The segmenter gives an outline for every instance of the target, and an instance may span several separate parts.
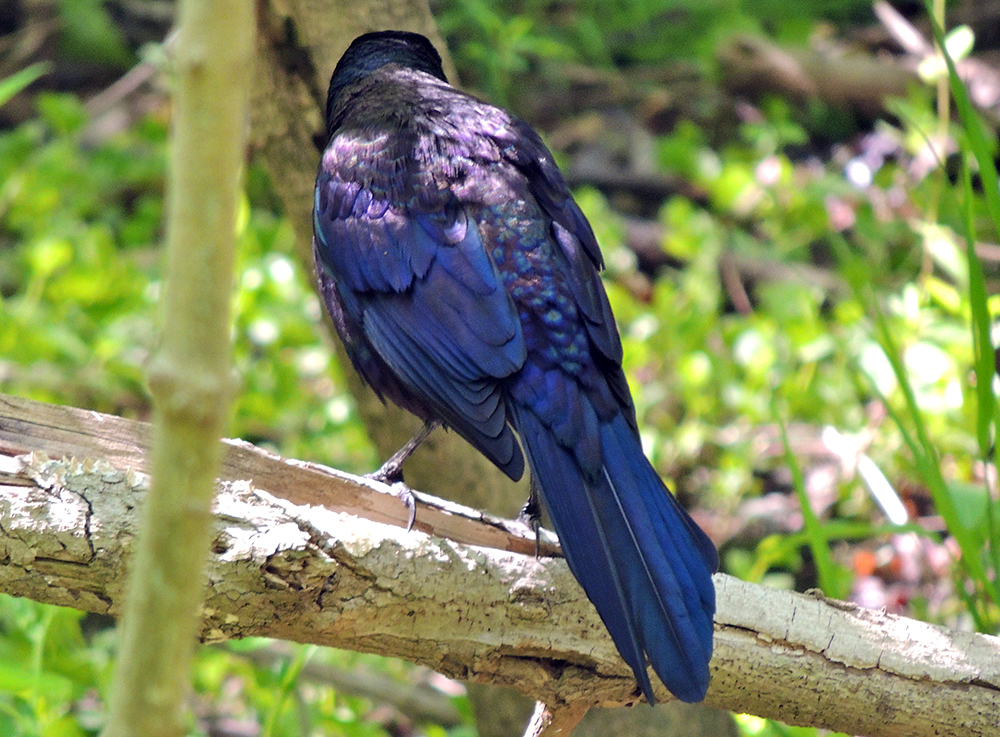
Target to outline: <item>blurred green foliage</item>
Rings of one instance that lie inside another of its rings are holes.
[[[514,80],[530,68],[551,62],[572,60],[595,67],[627,67],[685,60],[706,69],[714,68],[714,55],[721,41],[738,32],[757,32],[785,42],[803,42],[821,21],[836,23],[869,22],[871,4],[865,0],[837,0],[821,3],[804,3],[787,0],[698,2],[691,0],[579,0],[571,3],[534,0],[500,3],[489,0],[436,0],[430,3],[439,25],[462,72],[463,83],[478,90],[497,103],[510,104],[515,93]]]
[[[977,595],[995,587],[996,530],[981,479],[983,383],[994,379],[977,362],[969,324],[1000,313],[1000,297],[987,297],[967,256],[966,241],[995,239],[997,219],[979,193],[940,172],[918,181],[894,161],[878,170],[869,189],[849,184],[840,165],[793,158],[808,138],[788,104],[772,99],[722,147],[710,147],[711,133],[685,121],[656,141],[657,165],[704,191],[705,202],[674,196],[659,211],[663,251],[686,264],[662,275],[637,299],[635,255],[624,244],[626,224],[596,189],[575,192],[604,249],[609,294],[622,334],[628,373],[647,451],[656,466],[704,505],[726,516],[762,489],[752,430],[770,426],[831,426],[848,435],[866,430],[870,402],[883,397],[899,422],[883,424],[868,454],[893,482],[930,485],[927,466],[941,470],[942,497],[950,501],[964,546],[982,556],[980,571],[958,571],[960,594],[969,575]],[[39,95],[36,118],[0,135],[0,391],[148,420],[150,410],[142,373],[155,336],[160,282],[166,121],[156,112],[114,137],[94,141],[85,108],[71,95]],[[265,173],[250,164],[240,225],[240,259],[235,295],[235,363],[242,382],[232,434],[285,454],[359,472],[377,463],[320,323],[320,304],[294,258],[293,232],[278,210]],[[434,4],[465,79],[501,103],[512,98],[519,74],[534,66],[569,60],[596,66],[650,64],[685,58],[707,66],[718,40],[733,31],[758,30],[785,39],[803,39],[820,23],[859,20],[869,4],[851,0],[814,6],[782,0],[705,4],[679,0],[558,3],[454,0]],[[0,599],[0,735],[97,735],[115,647],[113,630],[93,629],[79,612],[4,597]],[[409,666],[350,653],[303,650],[279,667],[256,666],[249,653],[268,644],[255,641],[201,650],[196,666],[195,735],[214,717],[250,720],[271,735],[386,733],[368,717],[371,703],[298,678],[300,667],[313,658],[347,670],[361,663],[405,681]],[[827,595],[846,596],[853,579],[837,544],[887,534],[888,529],[863,486],[846,483],[821,527],[785,537],[767,536],[752,549],[726,548],[723,569],[742,578],[786,587],[813,560]],[[786,276],[755,285],[753,310],[744,315],[719,280],[719,260],[728,253],[787,270]],[[880,130],[916,152],[937,126],[930,93],[918,90],[895,104],[899,122]],[[962,601],[956,594],[942,607],[915,599],[912,610],[951,625],[966,623],[972,609],[979,628],[997,631],[997,600]],[[74,23],[95,2],[63,0],[67,29],[121,59],[116,42],[100,40],[108,30]],[[740,718],[744,735],[816,734],[750,718]],[[459,728],[419,727],[428,736],[473,734],[467,701],[458,701],[469,722]],[[834,227],[832,212],[850,213],[850,226]],[[796,458],[779,455],[763,464],[786,468]]]
[[[155,335],[159,290],[166,133],[166,121],[150,118],[116,137],[91,146],[81,137],[87,116],[74,96],[47,94],[38,97],[39,117],[0,137],[0,295],[4,318],[0,326],[0,373],[2,390],[46,401],[76,404],[129,417],[148,418],[149,406],[144,386],[144,365]],[[272,200],[265,174],[256,168],[250,173],[240,232],[240,282],[236,297],[236,367],[245,384],[236,407],[236,435],[292,454],[307,455],[350,470],[372,467],[374,453],[355,417],[338,368],[332,364],[332,351],[319,340],[319,299],[294,265],[292,227],[270,208]],[[266,201],[268,207],[257,207],[254,197]]]
[[[116,26],[104,2],[100,0],[57,0],[59,12],[61,49],[68,57],[84,62],[114,67],[125,68],[135,61],[135,55],[128,47],[121,32]]]
[[[48,737],[74,737],[87,734],[87,717],[82,710],[87,693],[99,684],[106,684],[109,673],[107,654],[98,654],[89,647],[81,633],[80,622],[84,615],[74,610],[42,605],[28,600],[2,596],[0,602],[0,735],[44,735]],[[74,715],[73,708],[80,710]]]

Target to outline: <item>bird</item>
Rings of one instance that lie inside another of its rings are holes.
[[[438,52],[425,36],[403,31],[381,31],[358,36],[341,57],[331,77],[325,110],[326,132],[314,193],[313,247],[319,290],[355,370],[375,392],[425,421],[424,436],[440,424],[456,432],[514,481],[531,470],[531,507],[541,496],[569,567],[595,607],[647,702],[656,703],[647,664],[675,697],[686,702],[703,701],[709,685],[718,554],[712,542],[674,498],[643,453],[634,405],[622,366],[622,344],[600,275],[604,263],[595,235],[541,137],[524,120],[449,85]]]

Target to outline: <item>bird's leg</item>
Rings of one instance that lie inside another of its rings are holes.
[[[428,420],[417,434],[408,441],[376,471],[367,476],[390,485],[403,481],[402,467],[404,463],[411,455],[441,423],[439,420]]]
[[[530,527],[535,537],[535,555],[536,559],[540,558],[540,543],[539,534],[541,515],[540,499],[537,486],[533,475],[530,481],[530,489],[528,499],[519,514],[518,520]]]
[[[439,420],[428,420],[417,434],[408,441],[376,471],[366,476],[394,487],[397,495],[406,506],[408,511],[408,520],[407,531],[411,530],[415,521],[416,508],[413,492],[404,484],[402,469],[404,463],[411,455],[441,423]]]

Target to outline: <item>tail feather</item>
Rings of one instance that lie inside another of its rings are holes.
[[[679,619],[681,626],[675,637],[687,647],[682,649],[692,671],[704,666],[707,688],[707,664],[711,656],[715,594],[710,575],[718,568],[718,557],[714,546],[705,534],[690,518],[666,488],[642,452],[641,445],[622,417],[618,416],[602,428],[602,445],[605,452],[605,468],[610,475],[615,499],[647,567],[651,584],[661,603],[661,609],[677,628]],[[655,542],[659,543],[661,555],[655,555]],[[689,629],[695,629],[696,638],[689,637]]]
[[[626,585],[622,580],[611,546],[589,494],[582,494],[583,483],[576,460],[556,439],[551,430],[545,426],[531,413],[525,412],[521,416],[518,426],[534,478],[539,486],[571,571],[596,607],[624,660],[633,670],[644,694],[652,703],[652,687],[645,669],[645,657],[634,622],[634,618],[627,608]]]
[[[514,409],[526,454],[571,569],[600,614],[625,662],[631,667],[648,702],[654,703],[651,684],[646,671],[647,655],[660,679],[676,697],[686,702],[702,701],[708,688],[715,596],[710,574],[717,568],[717,553],[709,540],[668,492],[642,452],[638,437],[621,414],[600,425],[599,433],[603,466],[592,470],[582,467],[578,454],[560,442],[553,430],[526,407]]]

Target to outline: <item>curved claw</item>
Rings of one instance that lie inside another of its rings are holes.
[[[405,444],[376,471],[365,476],[393,487],[395,495],[406,505],[408,512],[407,532],[411,531],[415,522],[416,510],[416,500],[412,490],[405,485],[403,478],[403,465],[408,458],[441,423],[437,420],[428,420],[418,433]]]
[[[414,526],[416,513],[416,497],[412,490],[400,481],[393,485],[395,494],[404,504],[407,508],[408,512],[408,520],[406,529],[409,533]]]

